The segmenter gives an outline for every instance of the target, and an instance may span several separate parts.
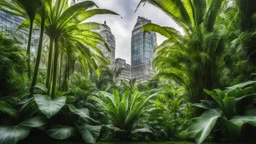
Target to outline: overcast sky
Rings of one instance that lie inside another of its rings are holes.
[[[106,15],[104,16],[97,16],[91,19],[90,20],[96,21],[102,23],[103,23],[105,19],[107,21],[107,25],[111,28],[111,30],[115,37],[116,45],[116,53],[115,51],[116,58],[122,58],[126,60],[126,62],[130,64],[131,58],[131,36],[132,30],[136,22],[138,16],[141,16],[146,18],[152,20],[153,23],[158,23],[156,24],[171,26],[176,28],[179,29],[179,28],[165,13],[161,11],[157,8],[147,3],[145,6],[141,5],[138,10],[138,11],[134,13],[135,10],[140,0],[92,0],[101,8],[103,8],[112,10],[120,14],[123,18],[123,19],[117,16]],[[160,44],[165,38],[161,36],[157,35],[157,43]]]

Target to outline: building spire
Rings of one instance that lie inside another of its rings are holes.
[[[107,25],[107,23],[105,19],[104,21],[104,25]]]

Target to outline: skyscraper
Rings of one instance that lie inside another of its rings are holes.
[[[104,28],[98,33],[101,35],[108,45],[109,49],[110,47],[110,52],[102,45],[100,45],[100,48],[104,55],[109,59],[111,66],[111,67],[114,66],[115,60],[115,38],[113,34],[112,35],[110,27],[107,24],[105,20],[104,24]]]
[[[131,77],[132,79],[136,78],[138,82],[143,82],[151,79],[153,75],[152,63],[153,57],[153,50],[156,45],[157,45],[156,40],[156,33],[152,32],[145,32],[141,30],[141,27],[146,24],[151,22],[152,21],[139,16],[135,25],[132,32],[131,49]]]

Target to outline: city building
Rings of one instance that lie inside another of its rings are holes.
[[[136,79],[138,83],[139,82],[143,82],[151,79],[153,75],[153,74],[152,62],[154,55],[153,49],[156,47],[157,43],[156,33],[152,32],[145,32],[141,30],[141,27],[146,24],[151,22],[152,21],[139,16],[135,25],[132,32],[131,49],[131,79]]]
[[[103,53],[108,59],[110,62],[110,67],[113,67],[115,62],[115,38],[113,34],[112,35],[111,30],[109,26],[107,25],[106,21],[104,21],[104,25],[103,29],[98,33],[101,35],[108,45],[109,49],[110,47],[110,52],[108,51],[104,45],[100,45],[100,48]]]
[[[18,27],[23,21],[22,19],[18,17],[12,16],[4,12],[0,11],[0,30],[2,34],[8,37],[12,37],[16,36],[15,37],[20,39],[23,40],[24,43],[27,43],[28,30],[22,30],[16,31]]]
[[[0,11],[0,31],[3,35],[12,39],[14,39],[19,42],[21,42],[19,43],[25,46],[23,46],[25,49],[28,42],[29,29],[21,29],[17,30],[17,29],[24,20],[21,18],[14,16],[8,14],[2,11]],[[32,53],[35,53],[35,51],[37,48],[39,37],[40,36],[38,32],[33,32],[32,35],[31,49]],[[33,59],[33,54],[32,57]]]
[[[72,0],[72,3],[77,3],[85,0]]]
[[[116,58],[118,59],[115,59],[115,68],[122,68],[124,69],[119,76],[120,79],[127,79],[127,80],[131,78],[131,66],[125,62],[127,61],[125,60],[120,58]]]

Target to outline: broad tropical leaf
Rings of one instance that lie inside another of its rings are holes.
[[[100,134],[100,133],[102,126],[98,125],[100,126],[96,126],[85,124],[81,124],[76,126],[78,127],[80,134],[81,134],[83,139],[86,143],[90,143],[91,144],[96,143],[96,141],[98,137]]]
[[[90,120],[94,122],[98,123],[98,122],[94,120],[94,119],[90,117],[89,110],[87,108],[83,108],[79,109],[75,108],[76,107],[72,105],[68,105],[69,108],[71,112],[79,116],[83,119],[86,120]]]
[[[32,128],[40,127],[44,125],[45,123],[46,125],[47,119],[45,117],[39,116],[35,116],[37,117],[33,117],[29,119],[28,119],[25,121],[24,121],[18,125]]]
[[[0,126],[0,143],[3,144],[16,144],[18,141],[23,139],[27,137],[30,131],[31,130],[27,127],[23,126]]]
[[[47,95],[35,94],[34,97],[37,104],[41,112],[48,118],[50,118],[60,111],[62,107],[66,104],[66,98],[65,96],[59,97],[55,99],[52,100],[50,96]]]
[[[18,141],[23,139],[27,137],[30,132],[31,127],[32,128],[39,127],[43,126],[46,122],[46,119],[43,117],[33,117],[29,119],[24,121],[18,125],[14,126],[0,126],[0,143],[3,144],[16,144]]]
[[[226,91],[229,92],[233,90],[234,90],[239,87],[239,88],[243,88],[244,87],[249,86],[256,83],[256,81],[248,81],[246,82],[237,84],[233,86],[229,87],[226,88]]]
[[[215,124],[218,119],[222,114],[221,110],[219,109],[210,109],[205,112],[199,117],[196,120],[189,128],[189,135],[194,138],[195,138],[197,143],[201,143],[205,140],[212,130]]]
[[[52,126],[48,131],[47,129],[47,134],[53,138],[57,139],[62,140],[69,138],[70,136],[74,134],[75,129],[73,127],[60,125],[55,125],[57,126]]]
[[[247,124],[246,123],[250,124],[254,126],[256,126],[256,116],[235,116],[233,117],[229,120],[241,128],[243,124]]]
[[[134,129],[131,133],[135,134],[138,133],[153,133],[153,132],[150,128],[146,127],[142,128]]]

